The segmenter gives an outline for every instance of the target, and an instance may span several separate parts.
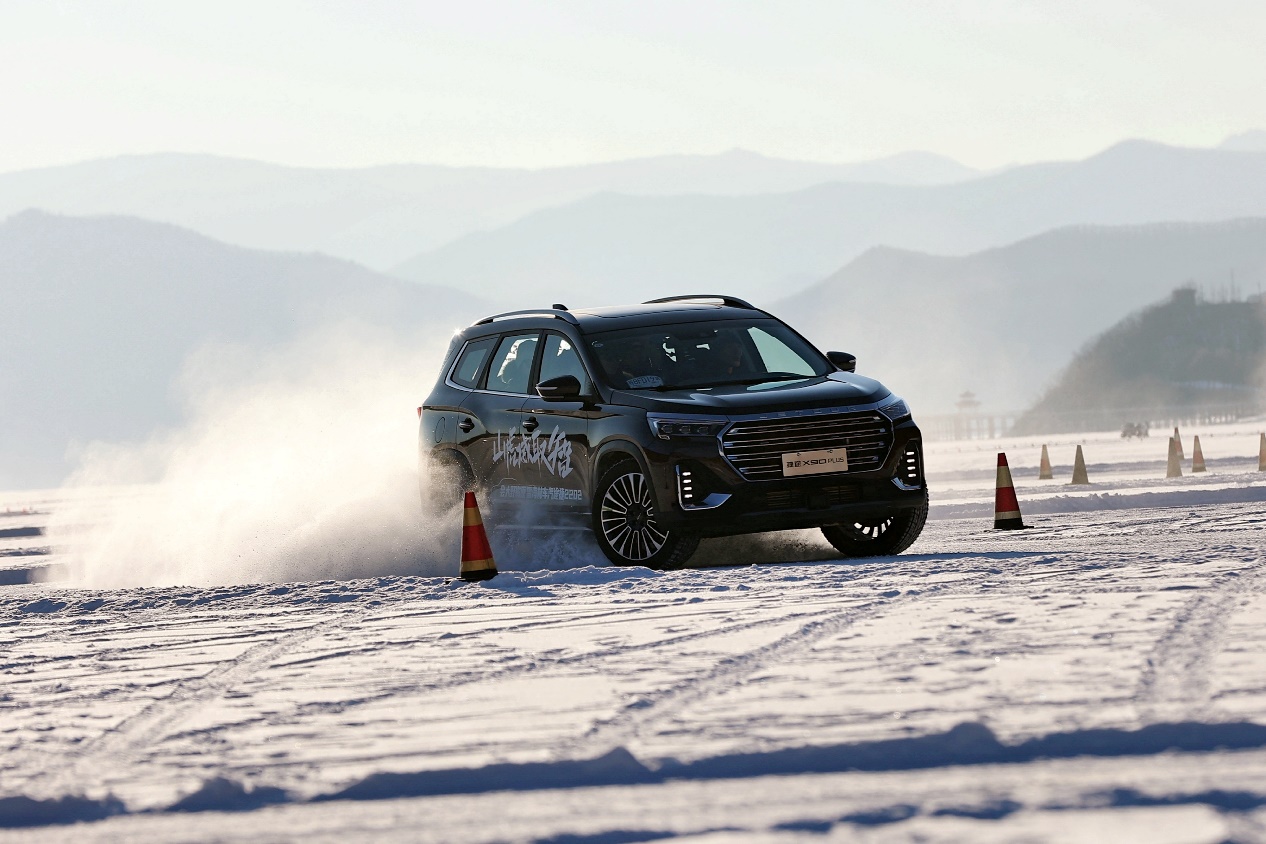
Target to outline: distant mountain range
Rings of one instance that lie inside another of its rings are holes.
[[[859,358],[859,371],[879,378],[925,412],[950,412],[959,393],[971,389],[984,403],[983,410],[1015,411],[1035,401],[1082,346],[1145,303],[1165,296],[1178,285],[1193,284],[1223,298],[1257,292],[1266,286],[1266,218],[1214,223],[1157,224],[1125,227],[1074,227],[1057,230],[1004,247],[961,257],[942,257],[888,248],[872,249],[824,281],[796,295],[770,304],[772,312],[790,321],[823,348],[851,352]]]
[[[1247,300],[1207,301],[1193,288],[1180,288],[1164,301],[1135,313],[1110,328],[1081,350],[1043,397],[1016,422],[1016,433],[1029,433],[1116,429],[1127,423],[1151,422],[1186,408],[1208,409],[1242,406],[1251,410],[1258,408],[1264,354],[1266,350],[1266,314],[1260,294]]]
[[[944,157],[920,152],[853,164],[826,164],[775,159],[740,150],[720,154],[667,156],[581,166],[535,170],[404,165],[349,169],[299,168],[205,155],[161,154],[120,157],[0,175],[0,219],[29,207],[70,214],[120,214],[176,224],[232,244],[271,250],[318,251],[384,270],[471,232],[500,227],[534,211],[574,202],[598,193],[743,195],[792,191],[827,182],[871,182],[893,184],[941,184],[975,177],[978,172]]]
[[[646,296],[695,291],[723,292],[765,300],[812,283],[877,245],[955,256],[1000,246],[1062,226],[1138,224],[1173,220],[1200,222],[1266,215],[1266,152],[1178,148],[1138,141],[1123,143],[1084,161],[1023,166],[962,182],[933,186],[833,183],[775,195],[735,196],[633,196],[610,193],[530,214],[499,229],[469,235],[401,264],[393,272],[421,282],[459,286],[509,306],[527,306],[547,301],[589,305]]]
[[[71,442],[135,440],[182,417],[173,384],[189,354],[211,340],[271,347],[320,326],[356,320],[407,336],[445,335],[487,309],[478,299],[452,290],[426,287],[378,274],[346,261],[321,256],[269,253],[228,246],[174,226],[118,217],[74,218],[27,211],[0,223],[0,468],[0,489],[58,484],[70,468],[65,456]],[[434,373],[420,373],[419,390],[427,386]]]
[[[1250,130],[1245,132],[1230,136],[1220,144],[1218,148],[1237,151],[1245,151],[1266,152],[1266,131],[1260,130]]]

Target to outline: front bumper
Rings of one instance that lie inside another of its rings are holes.
[[[746,480],[720,454],[714,442],[703,441],[693,444],[667,443],[646,452],[657,503],[656,521],[669,530],[685,530],[708,537],[780,530],[812,528],[887,515],[896,510],[917,508],[927,501],[920,430],[910,419],[894,425],[892,447],[880,466],[870,471],[837,473],[766,480]],[[683,472],[687,476],[690,500],[683,501]]]

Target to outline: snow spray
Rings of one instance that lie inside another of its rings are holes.
[[[49,536],[76,583],[93,586],[198,585],[347,578],[397,574],[438,575],[451,572],[461,523],[459,500],[444,514],[424,513],[419,502],[416,408],[436,377],[448,338],[418,345],[368,325],[324,329],[286,346],[265,352],[249,347],[208,347],[189,359],[178,387],[186,398],[187,424],[134,445],[94,444],[87,448],[66,492],[71,503],[57,512]]]

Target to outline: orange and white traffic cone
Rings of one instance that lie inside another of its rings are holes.
[[[1070,485],[1088,485],[1089,483],[1082,446],[1079,444],[1076,448],[1074,468],[1072,478]]]
[[[1174,431],[1173,438],[1176,444],[1176,451],[1179,460],[1185,460],[1185,455],[1181,441],[1178,427],[1174,427]]]
[[[1182,477],[1180,446],[1177,438],[1171,437],[1169,440],[1169,446],[1166,479]]]
[[[1017,497],[1005,453],[998,453],[994,529],[1020,529],[1024,528]]]
[[[1206,467],[1199,438],[1197,434],[1193,440],[1193,446],[1192,473],[1206,472]]]
[[[1048,451],[1047,444],[1042,444],[1039,473],[1039,480],[1046,480],[1053,479],[1053,474]]]
[[[460,578],[466,581],[480,581],[492,578],[498,573],[488,539],[474,493],[469,491],[465,493],[460,566]]]

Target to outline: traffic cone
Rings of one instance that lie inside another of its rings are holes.
[[[1081,445],[1077,445],[1076,450],[1074,467],[1072,479],[1070,485],[1088,485],[1089,483],[1082,447]]]
[[[1182,476],[1180,448],[1178,439],[1172,436],[1169,441],[1169,448],[1166,478],[1178,478]]]
[[[1023,529],[1024,527],[1009,467],[1005,453],[998,453],[994,529]]]
[[[1259,472],[1266,471],[1266,433],[1262,433],[1260,436],[1259,449]]]
[[[1206,472],[1206,467],[1198,435],[1193,437],[1193,446],[1192,473]]]
[[[1042,447],[1040,463],[1039,480],[1046,480],[1053,479],[1053,475],[1047,445],[1043,443]]]
[[[1185,456],[1179,433],[1179,428],[1175,426],[1174,431],[1173,438],[1176,444],[1176,451],[1179,460],[1184,460]]]
[[[467,581],[480,581],[492,578],[498,573],[474,493],[467,490],[465,494],[460,566],[460,578]]]

